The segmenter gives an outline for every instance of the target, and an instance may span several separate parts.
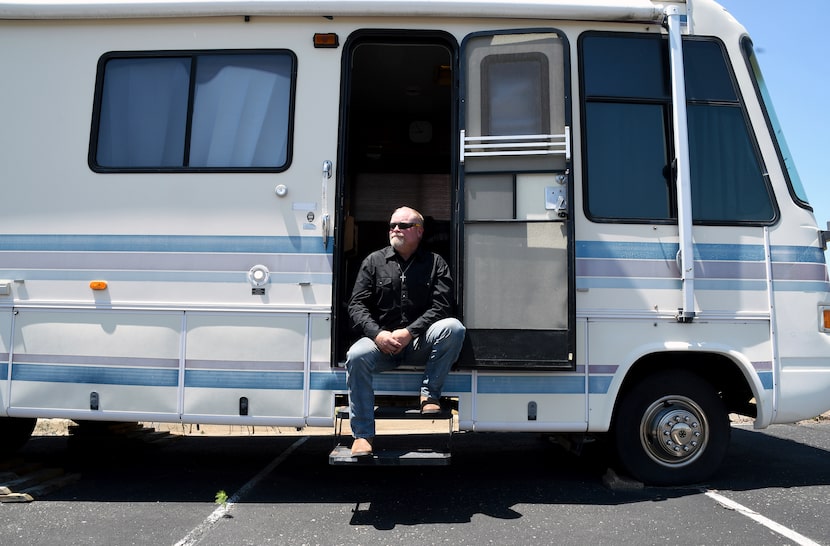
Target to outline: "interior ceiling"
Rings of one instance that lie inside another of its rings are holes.
[[[447,104],[450,80],[451,55],[446,47],[430,44],[386,44],[373,43],[358,45],[353,52],[351,82],[352,87],[351,108],[378,111],[386,113],[403,112],[412,119],[430,119],[436,108],[443,110],[443,105]]]

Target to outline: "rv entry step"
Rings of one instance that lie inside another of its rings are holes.
[[[418,466],[449,465],[451,461],[450,442],[453,430],[454,415],[452,410],[444,408],[440,413],[422,415],[419,409],[394,406],[375,407],[375,419],[380,420],[411,420],[448,421],[447,434],[385,434],[376,436],[373,444],[374,452],[371,456],[351,457],[351,437],[342,435],[342,422],[349,419],[349,407],[341,407],[336,410],[335,429],[336,445],[329,455],[329,465],[381,466]]]

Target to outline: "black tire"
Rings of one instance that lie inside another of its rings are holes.
[[[2,445],[4,451],[14,452],[21,448],[30,438],[38,420],[34,418],[20,418],[0,417],[0,445]]]
[[[731,431],[728,414],[723,402],[709,383],[699,376],[687,371],[666,371],[645,378],[624,395],[617,410],[613,432],[618,460],[627,473],[644,483],[655,485],[676,485],[696,483],[706,480],[719,468],[727,452]]]

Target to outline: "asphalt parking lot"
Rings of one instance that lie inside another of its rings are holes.
[[[339,467],[326,464],[333,442],[330,436],[283,430],[238,431],[192,430],[161,442],[81,441],[71,436],[35,436],[19,455],[25,460],[64,469],[79,479],[31,502],[0,504],[0,528],[6,544],[397,544],[492,544],[550,543],[563,544],[830,544],[830,422],[817,421],[753,431],[749,425],[734,425],[728,460],[710,483],[678,488],[654,488],[610,480],[607,456],[601,442],[577,457],[540,435],[506,434],[457,434],[453,439],[453,463],[445,467]],[[218,491],[227,492],[226,504],[215,503]]]

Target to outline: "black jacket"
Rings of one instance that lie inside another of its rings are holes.
[[[348,307],[349,315],[356,329],[373,340],[381,330],[392,331],[399,328],[407,328],[413,337],[419,337],[435,322],[451,315],[452,307],[452,281],[448,265],[440,256],[419,247],[405,264],[392,247],[388,246],[367,256],[360,268]]]

